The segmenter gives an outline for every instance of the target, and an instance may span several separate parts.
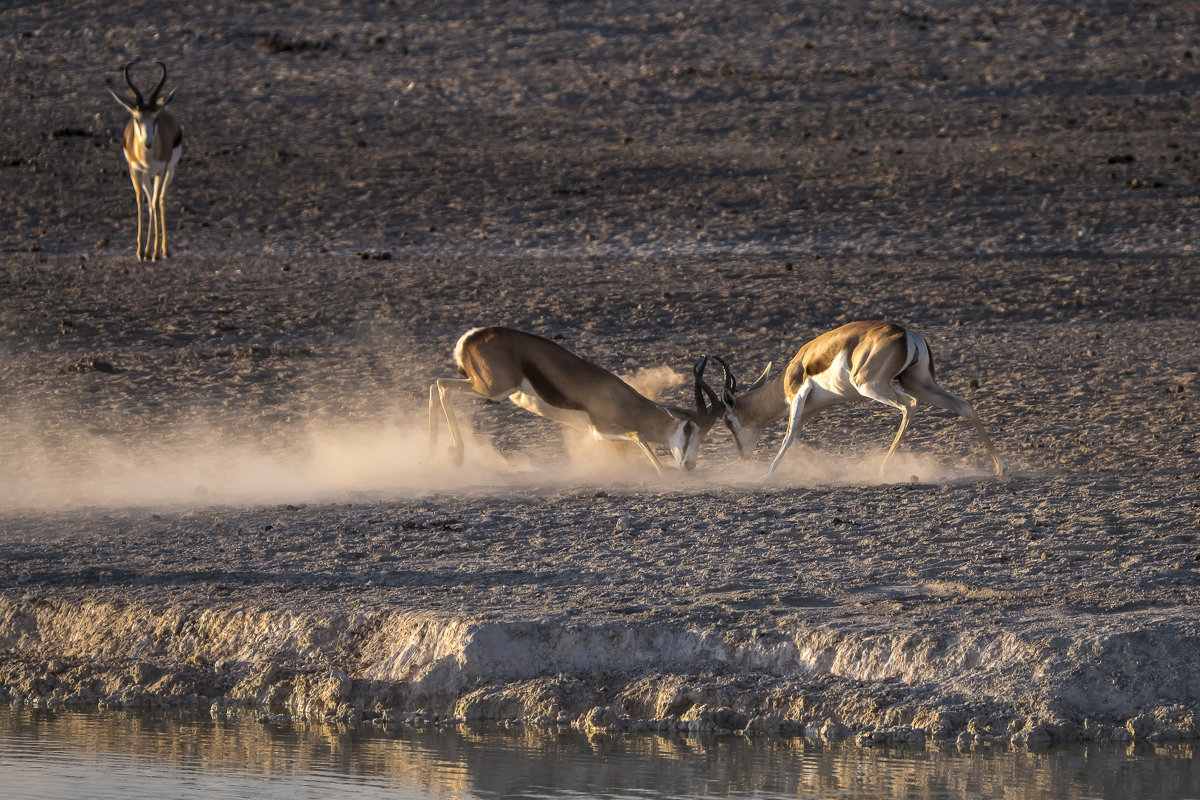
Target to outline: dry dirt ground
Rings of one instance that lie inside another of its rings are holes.
[[[0,684],[10,700],[45,705],[211,705],[322,718],[515,718],[605,728],[653,726],[1024,740],[1200,736],[1200,513],[1197,382],[1200,11],[1188,4],[970,3],[380,3],[371,7],[308,0],[169,7],[100,2],[7,4],[1,13],[0,244]],[[899,462],[880,480],[876,467],[899,419],[880,405],[837,408],[812,421],[776,477],[761,480],[783,428],[774,425],[753,462],[739,462],[727,432],[715,428],[695,472],[655,475],[641,459],[584,441],[512,406],[458,401],[472,434],[463,468],[426,455],[426,389],[452,372],[452,343],[477,324],[505,324],[545,335],[675,403],[687,404],[689,365],[705,352],[723,355],[746,381],[820,331],[854,319],[893,319],[928,335],[942,385],[974,402],[1013,472],[996,481],[970,425],[932,409],[920,412]],[[108,95],[129,60],[165,61],[186,140],[166,209],[173,257],[163,264],[134,259],[134,201],[118,143],[127,115]]]

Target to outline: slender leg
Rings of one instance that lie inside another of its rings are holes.
[[[636,444],[645,454],[650,460],[657,474],[661,476],[663,472],[657,458],[651,449],[642,440],[637,433],[630,433],[628,439]]]
[[[886,469],[888,463],[896,451],[910,423],[910,409],[907,407],[902,407],[902,420],[895,437],[889,449],[880,465],[879,471],[881,476]]]
[[[429,386],[428,421],[428,437],[429,441],[428,452],[430,457],[433,457],[437,443],[439,422],[438,417],[438,410],[440,403],[437,382]]]
[[[455,417],[448,397],[449,393],[471,390],[471,382],[466,379],[441,378],[437,380],[430,390],[430,439],[431,449],[436,440],[436,417],[433,404],[433,395],[435,388],[438,395],[438,402],[446,419],[449,428],[451,439],[451,452],[452,460],[455,466],[461,466],[463,459],[463,442],[457,421]]]
[[[997,477],[1004,477],[1007,473],[1008,468],[1006,464],[1000,457],[992,441],[986,432],[977,415],[968,418],[979,435],[993,461],[995,470]]]
[[[811,381],[806,380],[791,401],[787,429],[779,450],[769,469],[764,477],[770,477],[776,470],[786,452],[792,444],[799,429],[805,402],[812,389]]]
[[[146,239],[144,247],[144,260],[154,260],[156,256],[157,216],[155,211],[153,179],[145,185],[144,190],[147,207],[147,224]]]
[[[892,443],[880,466],[880,475],[884,472],[889,461],[896,451],[909,425],[911,418],[911,411],[917,406],[917,400],[889,383],[886,387],[864,383],[856,386],[859,393],[868,398],[900,410],[902,414],[901,423]]]
[[[919,399],[968,419],[979,435],[994,464],[997,477],[1004,477],[1007,472],[1007,466],[998,453],[992,441],[983,427],[972,405],[964,399],[946,391],[935,384],[920,385],[915,384],[905,384],[906,389]]]
[[[161,200],[163,184],[161,177],[155,177],[153,187],[153,201],[152,205],[154,217],[155,239],[153,254],[154,260],[158,260],[162,251],[164,242],[164,233],[162,223],[162,207]]]
[[[137,256],[139,260],[144,260],[143,237],[142,214],[142,189],[138,182],[137,177],[132,168],[130,170],[131,179],[135,192],[135,200],[137,207]]]
[[[156,176],[153,185],[153,199],[152,206],[154,217],[154,227],[156,232],[153,259],[157,261],[159,257],[166,258],[165,221],[163,211],[163,196],[165,189],[165,176]]]
[[[167,240],[165,220],[165,196],[169,185],[173,177],[173,165],[169,165],[164,175],[158,194],[159,225],[161,240],[161,252],[162,258],[166,259],[170,257],[170,252],[167,244]]]
[[[155,178],[150,178],[150,184],[146,191],[149,195],[150,215],[150,261],[158,261],[158,179],[156,175]]]

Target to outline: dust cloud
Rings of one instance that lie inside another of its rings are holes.
[[[701,448],[699,467],[689,474],[675,468],[669,456],[659,453],[665,474],[657,476],[641,452],[630,443],[595,440],[589,432],[535,419],[531,426],[536,435],[516,446],[497,447],[479,424],[496,409],[456,397],[455,410],[465,437],[464,463],[455,467],[448,453],[448,437],[443,421],[437,449],[429,452],[425,408],[394,415],[393,421],[370,420],[338,425],[318,415],[267,431],[230,433],[228,429],[196,424],[167,436],[141,431],[119,435],[83,430],[63,431],[60,426],[28,420],[6,423],[0,471],[0,511],[43,511],[74,508],[244,506],[400,498],[436,494],[503,494],[541,491],[574,486],[595,486],[617,491],[655,490],[698,491],[728,486],[750,489],[763,485],[774,445],[764,443],[753,461],[740,461],[720,422]],[[900,452],[880,475],[882,451],[850,454],[823,452],[798,443],[766,486],[844,485],[950,481],[987,476],[986,470],[958,470],[930,457]],[[685,377],[666,368],[652,368],[628,378],[646,394],[657,397],[682,385]]]

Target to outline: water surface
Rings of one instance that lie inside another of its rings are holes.
[[[540,729],[430,730],[261,725],[248,719],[218,721],[196,716],[145,716],[0,708],[0,796],[8,800],[76,800],[80,798],[254,798],[258,800],[303,800],[345,795],[366,800],[421,798],[589,798],[653,800],[659,798],[1055,798],[1169,798],[1200,800],[1200,756],[1194,745],[1063,746],[1037,750],[989,746],[965,753],[952,746],[860,747],[852,743],[826,744],[791,738],[672,738],[650,735],[590,738],[574,731],[548,732]]]

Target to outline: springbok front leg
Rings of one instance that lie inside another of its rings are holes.
[[[143,225],[143,216],[142,209],[144,189],[140,183],[138,176],[132,166],[130,168],[130,175],[135,194],[135,201],[137,208],[137,257],[139,261],[145,260],[147,249],[145,243],[145,237]],[[149,208],[152,208],[148,194],[146,200]]]
[[[464,447],[461,432],[453,410],[450,394],[471,390],[471,381],[465,379],[439,378],[430,386],[429,407],[429,454],[431,458],[434,456],[437,443],[439,422],[437,410],[440,409],[447,423],[451,439],[451,458],[456,467],[462,464]]]
[[[640,448],[650,461],[657,474],[661,476],[663,472],[657,457],[646,443],[641,438],[636,432],[630,432],[625,438],[631,441]]]
[[[791,446],[799,430],[801,424],[806,401],[813,388],[812,381],[806,381],[795,394],[790,403],[787,429],[779,450],[765,476],[768,477],[772,476],[778,467],[787,451]]]
[[[152,250],[151,260],[158,260],[159,257],[166,258],[165,220],[163,210],[163,197],[165,186],[165,178],[156,176],[152,187],[153,201],[152,205],[154,221],[153,227],[155,234]]]

